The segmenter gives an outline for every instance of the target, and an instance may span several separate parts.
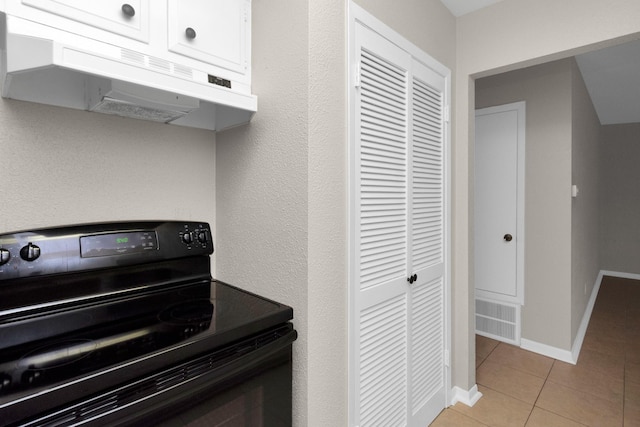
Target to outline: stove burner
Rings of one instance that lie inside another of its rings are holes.
[[[207,299],[201,299],[199,300],[192,300],[172,306],[166,308],[159,313],[158,317],[161,322],[176,325],[193,325],[195,324],[204,326],[205,322],[208,325],[211,321],[214,309],[213,304]]]

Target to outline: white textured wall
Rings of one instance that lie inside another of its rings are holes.
[[[476,109],[520,101],[526,101],[525,198],[525,270],[524,303],[522,311],[522,338],[559,348],[571,349],[571,192],[571,68],[572,60],[563,60],[476,80]]]
[[[308,426],[346,426],[348,414],[347,332],[348,328],[347,272],[348,260],[347,244],[348,230],[347,211],[348,185],[347,161],[346,56],[346,4],[344,0],[309,0],[309,174],[308,178],[309,264],[308,296],[309,336],[308,370],[309,376]]]
[[[597,0],[507,0],[457,19],[456,103],[454,120],[455,132],[454,159],[454,231],[454,267],[456,271],[454,277],[457,299],[454,311],[473,313],[473,279],[469,273],[472,265],[473,232],[469,228],[473,221],[472,144],[473,138],[474,78],[567,57],[598,47],[602,47],[638,37],[640,30],[640,3],[636,0],[618,0],[614,3]],[[454,358],[454,383],[468,390],[475,382],[475,369],[467,363],[458,363]],[[456,336],[473,336],[473,322],[454,323]],[[473,344],[468,348],[457,348],[456,352],[467,353],[473,358]]]
[[[611,271],[640,274],[640,228],[637,223],[640,216],[640,192],[638,188],[640,181],[640,122],[630,124],[608,125],[602,127],[602,139],[600,149],[602,186],[600,204],[602,213],[601,218],[600,255],[602,259],[602,268]]]
[[[575,339],[595,283],[601,268],[599,240],[600,198],[601,177],[600,172],[600,122],[575,60],[571,60],[572,90],[572,177],[572,184],[578,185],[579,191],[578,197],[571,199],[571,321],[571,343]]]
[[[294,325],[300,335],[293,348],[294,366],[293,393],[294,426],[307,426],[309,319],[308,312],[308,164],[309,138],[308,121],[309,97],[308,18],[309,8],[307,2],[296,0],[252,0],[252,92],[258,96],[258,111],[249,125],[217,134],[216,170],[217,188],[217,278],[292,306],[294,310]]]
[[[439,0],[404,0],[400,1],[378,0],[355,0],[356,3],[404,37],[434,58],[455,73],[456,48],[455,37],[455,18]]]
[[[211,132],[32,103],[1,99],[0,105],[0,232],[85,222],[143,219],[179,219],[207,221],[214,225],[215,211],[215,133]]]

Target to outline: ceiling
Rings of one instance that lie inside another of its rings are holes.
[[[576,60],[601,123],[601,124],[640,123],[640,40],[583,54],[576,56]],[[505,0],[440,0],[444,5],[457,17]]]
[[[503,0],[441,0],[442,3],[451,11],[453,15],[457,17],[474,11],[485,7]]]
[[[635,41],[575,56],[601,124],[640,123],[640,41]]]

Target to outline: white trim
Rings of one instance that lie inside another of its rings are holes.
[[[521,348],[525,350],[530,351],[568,363],[576,364],[571,351],[562,349],[545,344],[530,340],[522,338],[521,341]]]
[[[467,391],[455,385],[451,390],[450,395],[452,396],[451,401],[452,406],[459,402],[464,404],[472,408],[482,396],[482,394],[478,389],[477,385],[474,385],[471,389]]]
[[[610,276],[629,279],[640,280],[640,274],[634,273],[617,272],[605,270],[601,270],[600,275],[601,277],[606,276]]]
[[[593,310],[599,289],[604,275],[602,269],[598,275],[591,294],[575,339],[572,348],[572,359],[577,363],[579,355],[587,330],[588,326]]]

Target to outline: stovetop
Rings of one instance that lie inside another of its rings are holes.
[[[144,366],[151,366],[149,359],[165,360],[170,352],[179,350],[180,358],[197,354],[201,351],[220,347],[290,320],[293,316],[290,308],[218,281],[201,281],[147,295],[134,297],[27,318],[13,322],[0,324],[0,342],[3,348],[0,352],[0,411],[5,402],[69,382],[123,363],[131,364],[141,357],[147,359]]]

